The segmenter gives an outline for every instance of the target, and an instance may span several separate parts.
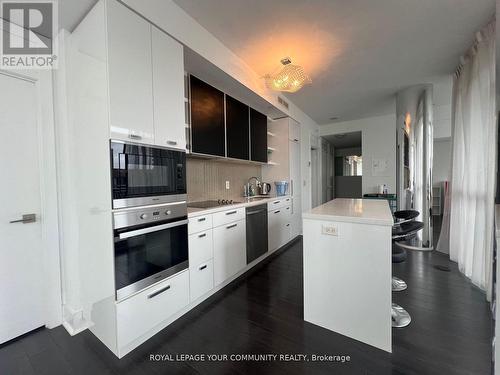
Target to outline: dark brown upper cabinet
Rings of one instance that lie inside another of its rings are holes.
[[[196,153],[217,156],[225,156],[225,135],[224,112],[224,93],[193,76],[190,76],[191,128],[191,152]]]
[[[250,148],[249,115],[249,107],[243,103],[235,99],[228,95],[226,95],[226,143],[227,157],[245,160],[250,160]]]
[[[250,131],[251,153],[251,160],[259,162],[267,163],[268,159],[267,158],[267,116],[251,108],[250,109]]]

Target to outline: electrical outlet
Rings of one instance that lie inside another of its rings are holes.
[[[334,236],[338,236],[338,228],[336,225],[332,224],[324,225],[326,224],[322,225],[322,234]]]
[[[228,191],[230,188],[230,181],[225,181],[225,187]]]

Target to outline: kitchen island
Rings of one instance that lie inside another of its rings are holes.
[[[391,338],[391,229],[394,221],[387,201],[356,199],[334,199],[303,214],[304,300],[304,320],[392,353]]]

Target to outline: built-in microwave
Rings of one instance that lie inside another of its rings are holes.
[[[111,164],[112,200],[114,209],[155,204],[186,201],[186,156],[184,151],[123,142],[111,140],[110,144]]]

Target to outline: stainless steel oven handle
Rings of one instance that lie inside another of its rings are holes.
[[[160,225],[158,225],[151,227],[140,229],[122,233],[119,235],[119,239],[124,239],[132,237],[139,235],[150,233],[166,229],[177,227],[183,225],[188,224],[188,220],[183,220],[181,221],[177,221],[177,222]]]

